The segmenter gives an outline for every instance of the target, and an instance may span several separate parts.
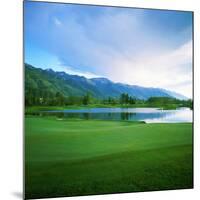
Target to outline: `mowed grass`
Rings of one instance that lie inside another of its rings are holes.
[[[168,124],[149,124],[120,121],[77,120],[59,120],[55,118],[45,117],[25,117],[25,124],[25,190],[26,198],[35,198],[99,194],[125,192],[132,192],[158,190],[189,188],[193,188],[193,175],[192,134],[192,123]]]

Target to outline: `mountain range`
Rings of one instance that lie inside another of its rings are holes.
[[[180,94],[167,90],[161,88],[145,87],[135,85],[131,85],[120,83],[116,83],[106,78],[91,78],[89,79],[83,76],[73,75],[68,74],[64,72],[58,72],[51,69],[45,69],[37,68],[29,64],[25,64],[25,95],[30,91],[48,92],[54,94],[57,92],[59,92],[65,96],[83,96],[88,92],[95,98],[99,98],[101,99],[109,97],[119,97],[123,93],[127,93],[131,96],[135,97],[139,99],[143,99],[145,100],[151,97],[173,97],[179,99],[188,99],[188,98]]]

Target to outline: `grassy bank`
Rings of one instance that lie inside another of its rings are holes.
[[[185,188],[191,188],[193,184],[192,173],[192,124],[188,123],[176,124],[147,124],[128,122],[84,120],[58,120],[52,117],[32,117],[25,118],[25,147],[26,153],[25,158],[26,188],[26,198],[33,198],[63,196],[87,195],[91,194],[140,191],[153,190],[159,190]]]

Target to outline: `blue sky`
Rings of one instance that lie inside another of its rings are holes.
[[[178,92],[189,97],[192,97],[192,12],[187,12],[167,11],[140,9],[92,6],[82,5],[31,2],[25,1],[25,25],[24,29],[25,47],[25,62],[44,69],[51,68],[57,71],[64,71],[71,74],[76,74],[85,76],[89,78],[102,76],[110,79],[115,82],[119,82],[150,87],[160,87]]]

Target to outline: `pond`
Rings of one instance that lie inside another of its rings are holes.
[[[147,123],[167,123],[188,122],[192,122],[192,112],[193,111],[188,108],[181,108],[174,110],[163,110],[156,108],[94,108],[86,109],[63,110],[61,111],[55,110],[47,111],[43,111],[37,114],[44,116],[49,115],[57,116],[59,118],[70,118],[68,119],[74,118],[85,119],[90,120],[88,119],[109,120],[118,120],[139,121],[144,121]]]

